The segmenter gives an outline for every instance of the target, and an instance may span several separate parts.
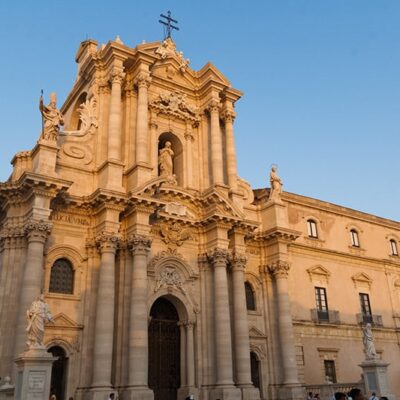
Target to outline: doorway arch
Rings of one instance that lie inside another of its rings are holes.
[[[55,345],[49,348],[48,352],[58,359],[53,362],[52,369],[50,391],[50,395],[54,394],[57,400],[65,400],[65,394],[67,371],[68,363],[68,359],[65,350],[60,346]]]
[[[149,326],[149,370],[148,372],[149,386],[154,392],[154,400],[176,400],[178,389],[180,385],[180,329],[178,325],[179,319],[179,315],[177,310],[173,304],[165,297],[160,297],[154,303],[151,308],[150,314],[151,320]]]

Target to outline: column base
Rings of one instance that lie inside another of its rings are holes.
[[[183,387],[178,389],[178,394],[177,399],[180,400],[185,400],[188,396],[193,395],[195,400],[199,398],[199,390],[195,387]]]
[[[108,400],[109,396],[111,393],[115,393],[115,397],[118,398],[118,394],[116,390],[115,390],[110,386],[111,387],[105,386],[101,386],[103,387],[95,387],[91,388],[85,397],[85,399],[90,400]]]
[[[260,400],[260,393],[259,389],[251,385],[252,386],[240,387],[240,389],[242,393],[242,400]]]
[[[242,394],[240,389],[234,386],[228,386],[224,387],[217,387],[210,390],[209,396],[209,400],[241,400],[242,398]]]
[[[147,387],[129,387],[124,391],[122,396],[124,400],[154,400],[154,394],[153,390]]]
[[[304,400],[305,397],[306,399],[306,392],[304,387],[300,385],[296,384],[292,384],[294,385],[286,385],[278,388],[278,398],[281,400]]]

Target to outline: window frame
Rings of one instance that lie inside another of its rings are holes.
[[[331,382],[333,383],[337,383],[336,366],[335,360],[330,360],[332,359],[328,360],[323,360],[324,364],[324,370],[325,378],[327,377],[331,378]],[[326,373],[329,372],[330,372],[331,370],[332,374]]]
[[[398,250],[397,241],[394,239],[390,239],[389,242],[391,251],[391,255],[393,256],[397,256],[399,255]]]
[[[257,304],[256,299],[255,292],[251,283],[247,281],[245,281],[244,284],[245,290],[246,306],[246,310],[249,311],[256,311],[257,309]],[[249,302],[249,297],[251,294],[251,298]]]
[[[360,292],[359,294],[360,308],[364,323],[365,322],[373,323],[372,322],[372,310],[369,295],[368,293],[362,293]]]
[[[350,231],[351,246],[354,247],[359,248],[360,246],[359,234],[357,230],[353,228]]]
[[[307,225],[308,237],[311,238],[317,239],[318,237],[318,230],[317,223],[313,218],[312,220],[311,218],[307,220]]]
[[[58,295],[68,295],[70,296],[75,294],[76,281],[75,270],[74,266],[70,259],[66,257],[58,257],[52,264],[50,270],[49,282],[48,287],[48,293],[51,295],[55,294]],[[63,285],[58,281],[62,278],[53,274],[59,273],[59,274],[64,272],[55,270],[61,262],[69,267],[70,279],[68,283],[68,289],[63,291]]]

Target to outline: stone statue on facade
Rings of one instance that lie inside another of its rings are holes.
[[[164,148],[160,149],[159,154],[159,163],[158,161],[159,169],[159,175],[166,178],[168,183],[172,184],[176,184],[176,178],[173,172],[173,159],[174,153],[171,147],[172,147],[171,142],[167,141],[164,146]]]
[[[49,105],[45,106],[43,102],[43,96],[40,97],[39,105],[39,109],[42,115],[42,130],[41,139],[52,141],[57,141],[57,136],[60,130],[60,126],[64,125],[63,117],[59,109],[57,109],[56,102],[56,95],[54,92],[50,94],[50,101]]]
[[[271,167],[270,176],[270,188],[271,186],[269,197],[270,200],[279,200],[282,192],[282,186],[283,186],[282,182],[280,178],[277,174],[277,169],[276,165]]]
[[[364,351],[366,355],[366,359],[369,360],[373,360],[377,358],[377,355],[374,343],[374,340],[370,323],[368,323],[362,328],[363,332],[363,339]]]
[[[27,316],[28,325],[26,329],[28,337],[27,345],[29,349],[34,348],[40,348],[44,346],[43,342],[44,336],[44,327],[46,322],[53,322],[53,319],[47,304],[44,300],[44,295],[40,294],[37,299],[33,301],[30,307],[26,312]]]

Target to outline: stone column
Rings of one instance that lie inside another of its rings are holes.
[[[192,126],[188,123],[187,123],[185,135],[184,136],[186,140],[186,187],[190,188],[192,187],[193,177],[193,165],[192,142],[194,141],[194,137],[192,131]]]
[[[29,221],[25,227],[28,243],[25,268],[24,269],[22,284],[20,288],[20,295],[18,313],[18,318],[14,352],[16,358],[24,349],[26,338],[26,312],[33,300],[37,298],[43,289],[44,253],[44,247],[46,240],[50,233],[52,224],[40,221]]]
[[[148,87],[151,81],[148,73],[143,71],[138,74],[135,80],[138,90],[137,110],[136,131],[136,163],[139,164],[143,163],[148,165],[148,154],[149,150],[148,141]]]
[[[288,275],[290,268],[290,264],[285,261],[279,260],[268,265],[268,269],[275,279],[277,292],[278,314],[278,322],[283,373],[283,384],[298,384],[297,366],[296,361],[293,328],[288,287]]]
[[[129,378],[128,387],[131,399],[153,399],[153,392],[148,387],[148,318],[147,295],[148,286],[147,271],[147,258],[151,245],[151,239],[145,236],[135,235],[129,239],[129,244],[132,254],[132,270],[130,312],[129,353]]]
[[[194,323],[190,321],[185,324],[186,330],[186,368],[187,372],[186,375],[187,381],[186,383],[188,387],[194,387],[195,383],[195,375],[194,344]]]
[[[213,266],[214,270],[214,325],[216,361],[216,386],[228,386],[233,385],[232,354],[231,332],[228,285],[227,274],[227,269],[228,251],[223,249],[216,248],[209,255],[209,259]]]
[[[178,322],[178,325],[180,329],[180,370],[181,380],[180,384],[182,388],[187,386],[186,382],[187,382],[186,378],[187,374],[186,369],[187,369],[186,364],[187,360],[186,353],[187,342],[186,335],[186,330],[185,323],[183,322]]]
[[[108,159],[116,161],[121,161],[122,124],[121,107],[122,109],[121,96],[121,87],[122,81],[125,75],[121,68],[114,68],[111,74],[111,92],[109,112],[108,133]]]
[[[245,256],[240,254],[234,254],[231,261],[232,269],[232,280],[233,302],[233,313],[235,317],[233,320],[234,332],[235,375],[235,383],[240,386],[252,386],[251,380],[250,359],[250,351],[249,334],[247,314],[246,299],[244,281],[244,271],[247,260]]]
[[[119,236],[109,235],[101,235],[96,240],[98,246],[101,254],[97,296],[94,345],[93,358],[93,371],[92,386],[95,392],[100,392],[108,391],[112,386],[111,381],[113,350],[114,320],[115,286],[115,256],[119,240]]]
[[[219,113],[219,102],[216,100],[212,100],[210,104],[208,109],[210,114],[211,148],[212,171],[214,184],[224,184],[223,173],[223,161],[222,144],[222,140],[220,128]]]
[[[152,176],[157,178],[158,174],[158,145],[157,128],[158,130],[157,120],[155,115],[152,115],[150,119],[150,164],[153,169]]]
[[[226,157],[227,167],[228,183],[230,188],[234,190],[237,188],[237,167],[235,146],[234,137],[233,126],[233,122],[236,115],[232,110],[225,110],[223,115],[225,123],[226,145]]]

